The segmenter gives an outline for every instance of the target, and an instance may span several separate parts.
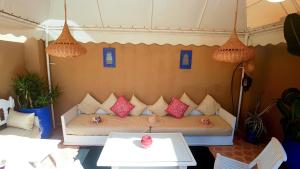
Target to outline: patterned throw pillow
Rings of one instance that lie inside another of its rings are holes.
[[[178,99],[174,97],[173,97],[171,102],[168,107],[165,111],[172,116],[174,116],[176,118],[181,118],[185,115],[184,114],[187,110],[189,106]]]
[[[130,112],[135,106],[130,103],[122,96],[119,96],[115,104],[110,108],[111,110],[112,111],[117,115],[122,118],[127,116]]]

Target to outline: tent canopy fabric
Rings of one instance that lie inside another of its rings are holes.
[[[235,6],[236,0],[121,0],[67,0],[67,9],[68,23],[73,34],[76,39],[82,42],[106,42],[111,43],[115,42],[124,43],[166,44],[201,45],[219,45],[225,42],[233,28]],[[0,0],[0,34],[6,34],[11,33],[18,36],[34,37],[38,39],[46,39],[53,40],[57,38],[61,31],[64,21],[63,0]],[[284,41],[282,29],[283,18],[289,13],[294,13],[299,11],[300,0],[287,0],[282,3],[271,3],[265,0],[239,0],[237,30],[242,41],[250,45],[263,45],[271,43],[275,44]],[[277,36],[273,37],[275,31]]]

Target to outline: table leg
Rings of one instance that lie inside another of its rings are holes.
[[[187,166],[179,166],[179,169],[187,169]]]

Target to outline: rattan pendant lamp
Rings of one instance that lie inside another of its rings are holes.
[[[238,126],[238,122],[240,114],[243,91],[242,81],[244,77],[245,69],[248,69],[245,71],[253,71],[249,69],[254,69],[254,68],[251,62],[254,58],[255,57],[254,50],[250,48],[249,48],[240,41],[237,35],[236,30],[237,19],[238,9],[238,1],[240,0],[236,0],[236,7],[234,19],[234,28],[232,33],[230,37],[226,43],[218,48],[213,54],[213,59],[217,61],[231,63],[237,63],[238,65],[234,72],[232,76],[234,77],[235,72],[239,66],[242,70],[240,88],[239,99],[238,103],[237,118],[236,127]],[[232,88],[233,83],[233,79],[232,77],[231,88]],[[235,108],[233,102],[233,112]]]
[[[236,2],[236,8],[234,22],[234,28],[232,33],[230,37],[226,43],[218,48],[214,53],[213,56],[213,58],[217,61],[232,63],[240,63],[249,61],[253,59],[254,59],[254,50],[249,48],[240,41],[237,35],[236,30],[237,17],[238,9],[238,0]]]
[[[65,20],[62,32],[58,38],[57,40],[52,43],[46,48],[46,52],[50,55],[53,56],[66,58],[67,57],[74,57],[78,56],[83,55],[87,52],[85,48],[76,41],[71,34],[67,23],[67,17],[66,0],[64,0],[64,12]]]

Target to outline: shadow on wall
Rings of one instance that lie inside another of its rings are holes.
[[[300,64],[300,57],[294,56],[288,53],[286,48],[286,44],[282,43],[278,45],[268,45],[264,47],[257,47],[256,50],[257,54],[256,59],[256,69],[254,73],[254,82],[250,92],[245,94],[243,113],[243,118],[245,118],[245,112],[255,105],[255,100],[257,95],[262,95],[262,107],[263,107],[273,101],[272,100],[280,97],[282,92],[287,88],[293,87],[300,88],[300,80],[299,76]],[[283,133],[282,128],[280,124],[281,114],[275,105],[268,113],[264,114],[263,118],[269,134],[270,136],[274,136],[281,139],[283,138]]]

